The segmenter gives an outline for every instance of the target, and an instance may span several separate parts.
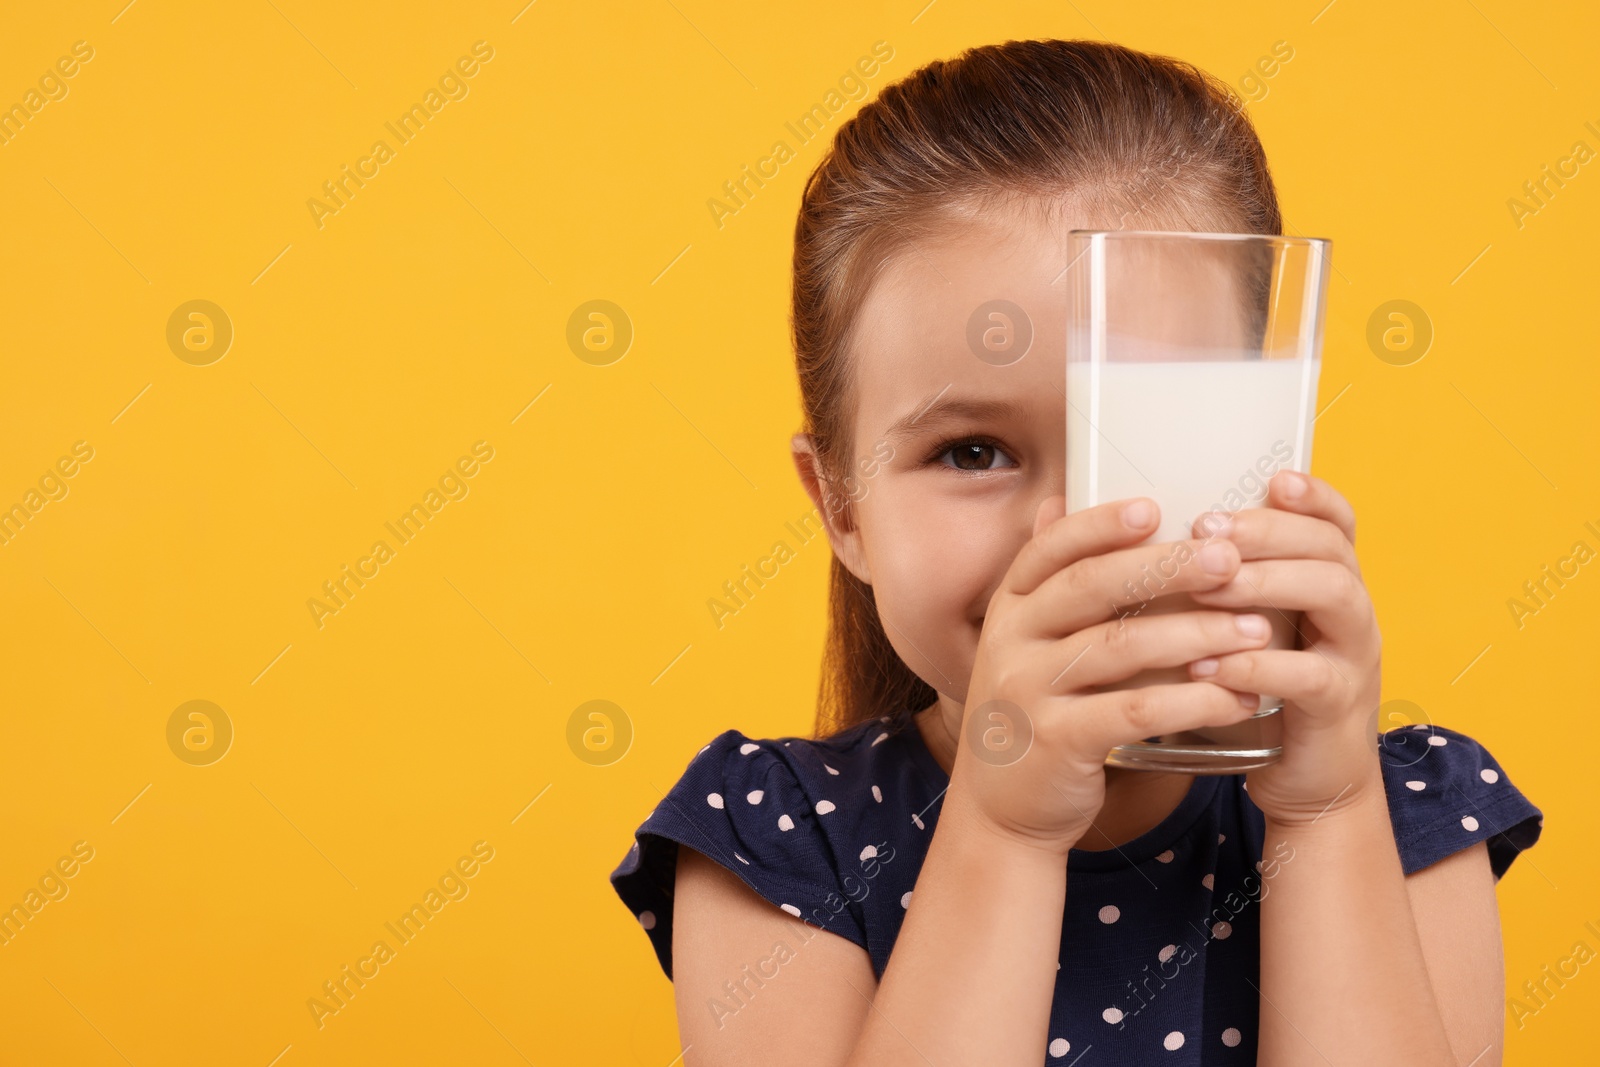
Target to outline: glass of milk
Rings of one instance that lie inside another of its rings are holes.
[[[1232,512],[1264,505],[1269,478],[1280,469],[1309,472],[1331,242],[1325,239],[1252,234],[1125,230],[1071,230],[1068,236],[1066,401],[1068,511],[1143,495],[1161,505],[1161,524],[1148,543],[1181,542],[1194,537],[1193,522],[1208,511]],[[1112,749],[1107,765],[1195,774],[1230,774],[1271,763],[1281,756],[1281,698],[1263,693],[1257,715],[1239,724],[1150,738]],[[1115,610],[1124,617],[1209,608],[1178,592],[1163,591],[1183,566],[1198,566],[1192,555],[1174,548],[1163,564],[1128,575]],[[1273,625],[1269,648],[1296,649],[1300,612],[1281,611],[1258,597],[1259,606],[1237,611],[1263,613]],[[1190,681],[1186,667],[1151,669],[1101,691]]]

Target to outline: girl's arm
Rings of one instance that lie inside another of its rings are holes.
[[[1493,876],[1482,843],[1407,877],[1403,875],[1379,770],[1374,766],[1372,780],[1354,785],[1344,802],[1309,820],[1286,825],[1268,817],[1263,854],[1289,855],[1265,881],[1261,905],[1260,1066],[1405,1063],[1421,1067],[1436,1065],[1498,1067],[1501,1058],[1503,970]],[[1430,910],[1419,917],[1413,902]]]
[[[932,1062],[1036,1067],[1045,1054],[1066,891],[1065,861],[1055,853],[1002,838],[947,807],[940,816],[881,986],[875,982],[867,953],[842,938],[790,919],[720,866],[686,848],[680,848],[673,930],[674,981],[685,1067],[720,1067],[753,1063],[815,1067],[925,1067]],[[709,1009],[711,997],[732,1004],[724,982],[740,983],[745,965],[776,956],[780,941],[793,953],[762,986],[746,980],[743,1006],[732,1016]]]
[[[1382,640],[1354,548],[1355,514],[1349,502],[1321,478],[1284,470],[1270,481],[1268,506],[1235,512],[1229,524],[1205,524],[1236,542],[1242,561],[1235,581],[1192,597],[1205,606],[1302,612],[1300,649],[1245,651],[1191,664],[1191,672],[1238,691],[1275,694],[1284,698],[1282,758],[1247,774],[1248,795],[1265,816],[1264,858],[1292,848],[1291,858],[1263,877],[1259,1063],[1263,1065],[1406,1063],[1421,1066],[1497,1063],[1502,978],[1489,866],[1444,860],[1435,874],[1422,873],[1417,898],[1438,898],[1441,881],[1447,885],[1458,930],[1441,934],[1433,918],[1423,927],[1412,912],[1413,884],[1403,874],[1377,752]],[[1468,944],[1475,961],[1463,963]]]

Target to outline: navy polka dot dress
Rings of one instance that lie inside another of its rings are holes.
[[[699,751],[670,791],[637,829],[633,846],[610,876],[612,886],[646,931],[665,974],[671,978],[672,904],[677,846],[686,844],[733,871],[772,905],[861,946],[881,979],[911,898],[949,780],[911,722],[896,730],[884,719],[872,720],[820,741],[797,738],[754,740],[728,729]],[[1044,1063],[1066,1065],[1093,1046],[1104,1062],[1172,1065],[1255,1064],[1257,1041],[1260,898],[1278,864],[1292,862],[1292,853],[1263,856],[1264,816],[1248,799],[1244,775],[1196,777],[1186,797],[1162,823],[1119,848],[1069,853],[1062,947]],[[1462,733],[1435,725],[1392,730],[1380,737],[1379,754],[1398,852],[1406,875],[1484,840],[1496,880],[1542,833],[1542,813],[1516,788],[1484,747]]]

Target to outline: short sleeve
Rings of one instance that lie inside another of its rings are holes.
[[[635,832],[635,842],[608,880],[648,935],[666,977],[672,978],[672,907],[679,845],[688,845],[738,875],[757,894],[793,916],[868,948],[861,907],[842,891],[838,866],[822,822],[837,806],[824,795],[826,784],[812,777],[778,740],[752,740],[736,730],[727,730],[699,751],[680,777]]]
[[[1521,852],[1533,846],[1541,836],[1543,814],[1516,786],[1488,750],[1468,735],[1436,725],[1425,724],[1391,730],[1378,736],[1379,751],[1392,823],[1404,873],[1408,875],[1478,842],[1485,841],[1495,879],[1499,879]]]

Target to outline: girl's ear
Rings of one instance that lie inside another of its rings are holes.
[[[870,573],[852,502],[826,477],[818,458],[813,438],[808,433],[799,433],[792,438],[792,455],[802,484],[822,519],[834,554],[855,577],[866,584],[871,585]]]

